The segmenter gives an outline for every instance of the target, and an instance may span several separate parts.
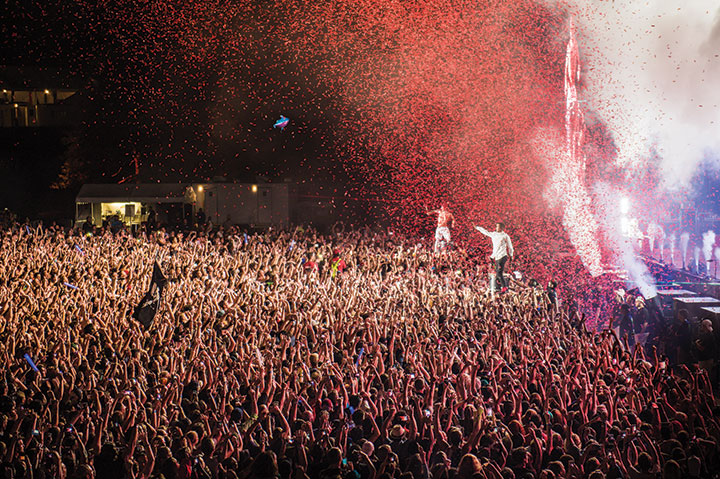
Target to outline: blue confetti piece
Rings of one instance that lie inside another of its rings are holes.
[[[63,284],[68,287],[76,290],[78,289],[78,287],[74,285],[67,282],[64,282]]]
[[[80,246],[76,244],[75,247],[75,249],[79,252],[84,255],[84,251],[80,248]]]

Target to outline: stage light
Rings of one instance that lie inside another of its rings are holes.
[[[48,94],[51,92],[47,89],[45,89],[44,92],[44,94]]]
[[[203,192],[204,189],[202,185],[199,185],[198,188],[198,192]]]
[[[256,193],[258,189],[257,185],[252,185],[251,189],[253,193]]]

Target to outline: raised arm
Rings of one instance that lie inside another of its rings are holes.
[[[511,259],[515,258],[514,257],[514,248],[511,239],[509,235],[507,235],[508,245],[508,253]]]
[[[480,226],[474,226],[474,230],[475,229],[480,232],[486,236],[491,237],[491,235],[489,231],[484,228]]]

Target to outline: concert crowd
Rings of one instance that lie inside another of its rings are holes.
[[[0,478],[328,479],[716,478],[720,469],[720,409],[714,404],[714,335],[693,338],[677,324],[655,330],[682,338],[687,354],[679,358],[657,340],[632,348],[626,338],[660,321],[650,313],[619,337],[605,324],[639,308],[627,296],[614,308],[612,286],[601,281],[587,285],[567,272],[552,271],[558,290],[518,277],[502,295],[488,290],[488,264],[461,248],[441,254],[396,235],[364,229],[322,234],[306,229],[247,234],[232,228],[201,232],[114,233],[102,230],[76,231],[11,224],[2,231],[0,251]],[[146,329],[131,316],[149,286],[155,261],[168,279],[155,321]],[[522,270],[522,243],[517,267]]]

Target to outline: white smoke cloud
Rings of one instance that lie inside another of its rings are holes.
[[[682,258],[682,267],[685,268],[686,266],[688,248],[690,236],[688,232],[683,232],[680,237],[680,247]]]
[[[710,261],[712,259],[714,243],[715,243],[716,235],[713,229],[703,233],[703,254],[706,261]]]
[[[618,163],[626,167],[643,167],[643,160],[648,158],[653,145],[662,158],[661,164],[667,187],[682,184],[690,178],[696,166],[709,151],[720,151],[720,27],[720,0],[685,0],[681,2],[668,0],[570,0],[569,12],[575,19],[578,30],[581,58],[585,68],[582,74],[587,87],[581,94],[609,127],[619,151]]]
[[[675,264],[675,253],[676,239],[676,234],[673,232],[668,238],[668,243],[670,251],[670,256],[667,262],[674,266]]]
[[[614,256],[613,260],[621,267],[626,270],[631,283],[637,286],[643,296],[647,299],[657,295],[657,288],[654,279],[642,259],[635,254],[634,240],[623,233],[620,219],[623,215],[621,205],[622,191],[607,183],[599,183],[594,186],[595,197],[599,200],[598,215],[598,220],[602,226],[602,230],[605,237],[605,245],[611,248]]]
[[[659,154],[666,187],[682,185],[690,179],[697,165],[712,151],[720,153],[720,90],[715,84],[720,77],[720,0],[686,0],[682,3],[669,0],[648,0],[640,3],[635,0],[544,0],[562,6],[573,18],[577,29],[582,75],[579,97],[585,102],[584,110],[595,112],[600,120],[606,123],[618,149],[618,164],[629,170],[646,167],[648,158],[654,150]],[[618,261],[628,272],[631,279],[647,294],[654,294],[654,283],[645,266],[635,255],[631,244],[616,231],[621,215],[613,205],[596,208],[608,243]],[[552,204],[567,206],[562,200],[570,195],[556,185],[568,185],[568,181],[558,181],[546,193]],[[603,198],[618,198],[621,192],[606,185],[586,185],[595,190],[595,200],[603,202]],[[685,266],[689,238],[686,232],[680,236],[680,248]],[[560,170],[569,169],[565,163],[550,160],[548,164]],[[565,221],[567,229],[574,224],[584,227],[588,221]],[[670,239],[671,255],[675,248],[675,236]],[[698,247],[695,253],[696,269],[700,252]]]

